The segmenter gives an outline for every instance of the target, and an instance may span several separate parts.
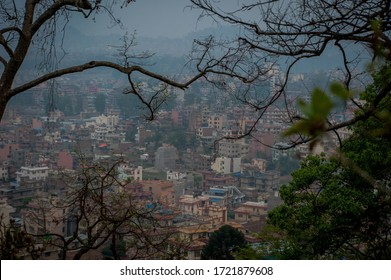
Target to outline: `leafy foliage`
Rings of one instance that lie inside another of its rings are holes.
[[[224,225],[217,231],[213,232],[209,239],[208,244],[203,248],[201,256],[202,256],[202,259],[209,259],[230,260],[234,259],[234,252],[240,248],[246,246],[246,241],[243,234],[238,230],[228,225]]]
[[[97,94],[97,95],[94,102],[95,107],[96,111],[100,114],[104,114],[106,107],[106,96],[103,94]]]
[[[324,91],[319,88],[315,88],[312,93],[310,104],[305,103],[303,100],[299,99],[298,106],[303,115],[300,119],[284,132],[284,136],[290,136],[296,134],[301,134],[310,139],[310,148],[311,150],[318,141],[320,136],[328,129],[328,117],[331,111],[336,105],[328,95]],[[351,92],[341,83],[335,82],[330,85],[330,90],[333,95],[345,102],[353,96]]]
[[[281,187],[281,196],[286,203],[269,213],[269,222],[280,230],[286,237],[284,246],[280,247],[283,258],[296,259],[330,258],[391,259],[391,194],[390,183],[391,161],[391,149],[390,120],[386,118],[391,110],[391,103],[388,98],[380,103],[373,116],[358,122],[351,128],[353,132],[350,138],[344,141],[339,155],[332,158],[327,158],[323,155],[317,156],[310,156],[302,162],[301,169],[293,173],[293,178],[292,182]],[[374,78],[374,82],[361,97],[366,101],[366,107],[370,107],[379,91],[383,90],[383,85],[391,79],[383,74],[390,72],[390,66],[385,66]]]

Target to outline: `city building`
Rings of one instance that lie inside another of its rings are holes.
[[[241,158],[239,158],[217,157],[213,163],[211,165],[211,169],[217,173],[224,174],[230,174],[238,172],[240,172]]]
[[[22,167],[21,166],[20,171],[16,172],[16,179],[17,183],[21,183],[22,180],[26,180],[43,181],[47,179],[49,174],[49,168],[46,166],[38,166],[36,167],[32,166],[30,167]]]
[[[209,197],[210,203],[218,205],[225,207],[229,210],[233,209],[243,202],[244,202],[245,196],[236,186],[215,186],[213,187],[212,187],[207,191],[203,193],[203,196]]]
[[[251,202],[249,201],[242,204],[237,208],[233,210],[235,215],[235,221],[241,223],[259,221],[263,220],[267,214],[267,206],[265,203],[255,202]]]

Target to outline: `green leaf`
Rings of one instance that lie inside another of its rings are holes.
[[[312,112],[313,116],[318,118],[319,119],[326,119],[330,111],[333,107],[334,105],[330,98],[327,96],[325,92],[318,88],[315,88],[313,92],[311,100],[311,104]]]
[[[310,124],[305,120],[300,120],[292,125],[291,127],[284,131],[283,135],[285,136],[289,136],[302,133],[307,135],[309,134]]]
[[[330,89],[333,94],[337,97],[345,101],[349,99],[352,95],[351,94],[345,86],[341,83],[337,82],[333,82],[330,86]]]
[[[300,99],[299,99],[297,104],[299,109],[304,115],[308,117],[310,114],[311,116],[311,110],[310,106],[307,103],[306,104],[304,100]]]
[[[305,116],[305,118],[297,122],[284,132],[283,136],[288,136],[301,133],[309,136],[313,136],[317,137],[323,132],[326,125],[326,119],[334,104],[324,91],[318,88],[317,88],[312,92],[311,103],[307,104],[302,100],[298,100],[298,106]]]

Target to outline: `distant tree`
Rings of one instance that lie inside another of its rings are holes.
[[[106,107],[106,96],[103,94],[97,94],[95,98],[95,103],[94,101],[96,111],[100,114],[104,114]]]
[[[185,150],[185,149],[194,147],[194,146],[196,142],[196,136],[195,134],[191,134],[185,133],[187,132],[182,129],[179,128],[175,129],[171,129],[164,134],[163,142],[170,144],[174,146],[178,149],[181,150]]]
[[[129,86],[123,93],[135,95],[148,110],[148,118],[153,119],[155,113],[167,99],[165,89],[169,86],[185,89],[196,80],[205,75],[208,71],[207,67],[185,82],[181,83],[150,71],[134,62],[150,56],[146,53],[138,54],[131,54],[131,49],[134,45],[134,37],[124,37],[123,44],[118,49],[120,62],[104,61],[86,61],[74,66],[62,67],[60,61],[66,50],[62,54],[57,52],[57,49],[64,49],[64,44],[58,46],[57,42],[67,40],[65,33],[67,23],[72,20],[72,15],[81,15],[87,20],[98,14],[106,14],[115,24],[121,24],[120,20],[115,17],[114,7],[125,7],[131,4],[134,0],[27,0],[23,1],[11,0],[2,0],[0,5],[0,118],[2,117],[7,104],[11,98],[41,84],[69,74],[83,72],[95,68],[108,68],[123,74],[128,80]],[[147,95],[140,87],[136,77],[136,73],[143,77],[147,77],[159,82],[161,87],[153,93]],[[38,68],[35,76],[19,78],[23,74],[22,69],[26,60],[32,56],[42,59],[38,63]]]
[[[135,141],[135,136],[137,132],[137,126],[133,126],[127,130],[125,136],[126,141],[133,142]]]
[[[224,225],[216,231],[212,233],[207,244],[203,249],[201,255],[202,259],[221,260],[230,260],[234,259],[234,252],[240,248],[245,247],[247,243],[244,237],[244,234],[239,231],[239,230],[228,225]]]
[[[281,156],[275,163],[276,166],[275,167],[279,169],[281,175],[283,176],[291,174],[292,172],[296,170],[300,167],[299,160],[295,158],[291,155],[286,155],[288,156]]]

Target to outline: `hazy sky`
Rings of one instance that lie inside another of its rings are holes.
[[[199,10],[191,9],[189,0],[138,0],[125,8],[119,9],[116,13],[130,32],[137,31],[138,36],[147,37],[156,37],[161,36],[174,38],[183,36],[193,31],[198,31],[213,25],[211,20],[204,19],[198,22]],[[91,20],[86,21],[82,20],[73,19],[72,26],[77,28],[83,32],[92,32],[96,34],[125,33],[118,28],[108,29],[110,22],[107,16],[101,16],[94,22]]]

